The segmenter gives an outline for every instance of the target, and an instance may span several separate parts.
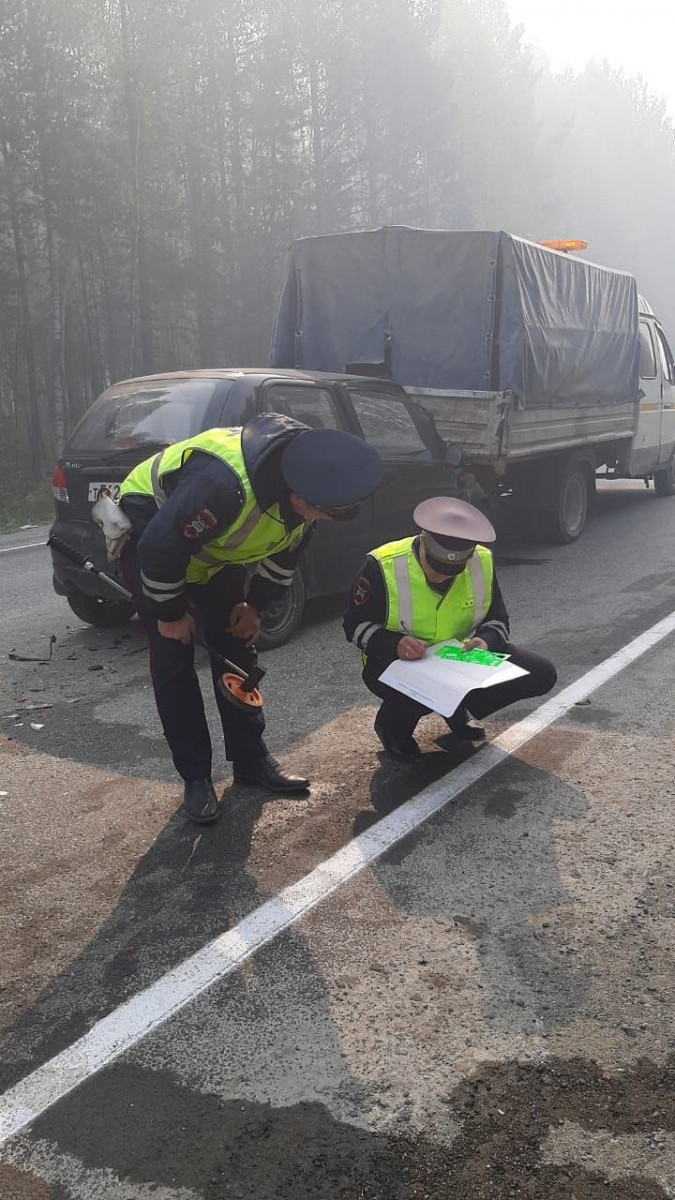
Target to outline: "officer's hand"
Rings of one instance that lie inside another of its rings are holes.
[[[403,660],[412,661],[421,659],[425,656],[428,644],[420,639],[410,636],[405,636],[400,639],[397,648],[398,657]]]
[[[259,636],[261,624],[260,614],[253,606],[245,602],[241,602],[234,607],[230,615],[230,622],[227,632],[245,641],[247,646],[253,645]]]
[[[175,621],[169,622],[158,620],[157,625],[159,633],[164,637],[170,640],[176,640],[186,645],[190,644],[194,638],[195,622],[193,616],[189,613],[185,613],[182,617]]]
[[[484,650],[488,650],[487,644],[481,637],[473,637],[465,641],[462,648],[467,652],[474,649]]]

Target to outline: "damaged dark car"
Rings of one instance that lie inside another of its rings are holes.
[[[380,453],[386,470],[383,482],[353,522],[320,524],[289,590],[264,613],[260,646],[268,649],[284,644],[300,624],[307,600],[346,592],[366,552],[375,546],[413,532],[412,511],[421,500],[433,494],[454,494],[458,483],[454,457],[439,436],[432,418],[391,381],[360,376],[292,371],[220,369],[172,373],[131,380],[111,386],[84,415],[71,436],[51,477],[57,514],[51,532],[120,580],[118,564],[108,566],[104,536],[91,517],[92,506],[106,491],[116,500],[122,481],[135,465],[172,443],[215,427],[239,427],[258,414],[278,411],[313,428],[342,429],[364,438]],[[81,621],[102,628],[126,622],[135,614],[132,605],[117,596],[92,574],[76,566],[52,549],[54,587]]]

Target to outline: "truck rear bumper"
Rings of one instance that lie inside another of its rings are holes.
[[[444,440],[454,442],[462,448],[466,462],[491,467],[497,476],[506,474],[509,464],[592,445],[627,440],[634,436],[638,415],[638,404],[633,401],[569,406],[521,407],[513,394],[498,392],[458,392],[416,388],[406,388],[416,401],[431,413]]]

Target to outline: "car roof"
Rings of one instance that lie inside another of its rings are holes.
[[[355,382],[372,384],[373,382],[382,383],[397,389],[399,385],[394,381],[385,377],[364,376],[348,373],[303,371],[295,369],[260,368],[215,368],[211,369],[190,369],[149,375],[121,380],[110,386],[111,388],[138,383],[166,380],[197,379],[211,379],[236,380],[245,377],[256,383],[276,379],[323,383]]]

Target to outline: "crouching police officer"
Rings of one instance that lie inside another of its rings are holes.
[[[380,481],[382,467],[377,453],[361,439],[340,431],[311,429],[278,413],[253,418],[243,429],[215,428],[172,446],[137,466],[122,483],[120,504],[134,527],[122,555],[125,573],[150,643],[151,672],[158,710],[175,765],[185,782],[184,807],[192,819],[203,824],[217,819],[219,809],[211,778],[211,743],[194,662],[194,609],[202,617],[207,644],[248,672],[256,663],[255,647],[265,606],[288,588],[317,521],[350,520]],[[211,667],[227,753],[237,783],[261,785],[275,792],[294,792],[308,787],[308,779],[284,774],[262,741],[265,724],[262,710],[245,711],[224,700],[215,684],[223,669],[221,660],[212,654]],[[252,563],[257,565],[248,589]]]
[[[363,678],[368,688],[383,701],[375,719],[375,730],[386,752],[397,761],[414,764],[422,754],[412,734],[420,718],[431,710],[380,682],[379,677],[395,658],[412,661],[423,658],[428,646],[449,639],[466,640],[466,649],[480,648],[509,654],[511,663],[525,669],[528,674],[502,684],[470,692],[447,723],[456,738],[477,743],[486,737],[480,719],[516,701],[549,693],[556,681],[556,670],[548,660],[511,644],[508,614],[496,578],[492,554],[485,544],[495,541],[496,534],[489,520],[477,509],[461,500],[444,497],[427,500],[416,507],[413,516],[422,533],[382,546],[368,554],[353,587],[344,622],[345,635],[361,649],[364,663]]]

